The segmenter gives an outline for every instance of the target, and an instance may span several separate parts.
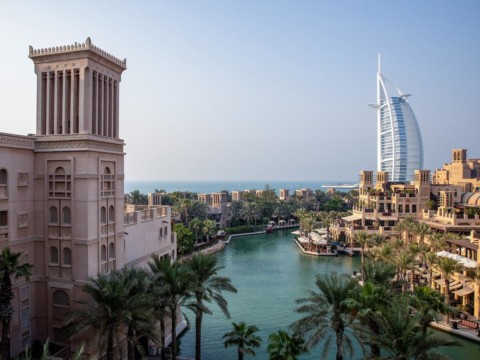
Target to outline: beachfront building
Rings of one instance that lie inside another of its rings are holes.
[[[303,189],[299,189],[295,190],[295,196],[300,200],[306,200],[314,196],[314,192],[310,189],[306,188],[301,188]]]
[[[381,171],[388,172],[391,180],[395,182],[402,182],[410,180],[415,170],[423,168],[423,147],[422,138],[419,126],[414,113],[410,105],[407,101],[408,94],[404,94],[397,90],[398,96],[391,96],[387,89],[387,81],[381,72],[379,59],[377,78],[377,102],[371,106],[377,109],[377,171]]]
[[[289,189],[279,189],[279,200],[284,201],[288,200],[289,198]]]
[[[96,47],[88,37],[84,43],[43,49],[29,49],[29,56],[34,64],[37,81],[36,133],[28,136],[0,133],[0,248],[9,247],[12,251],[24,253],[21,261],[33,264],[33,274],[29,280],[21,279],[14,282],[13,317],[11,324],[11,353],[16,356],[35,340],[47,341],[69,348],[62,329],[65,313],[78,307],[78,301],[85,300],[82,289],[88,278],[127,266],[144,266],[152,254],[176,256],[176,239],[171,230],[171,212],[169,207],[156,206],[144,212],[138,211],[124,213],[124,141],[119,138],[119,88],[122,74],[126,67],[126,60],[121,60]]]
[[[225,228],[230,227],[230,223],[232,218],[231,206],[228,202],[228,196],[227,192],[223,191],[210,194],[203,193],[198,195],[198,201],[205,203],[207,206],[207,215],[208,219],[215,221],[217,227],[221,229]]]
[[[231,193],[232,197],[232,201],[243,201],[244,199],[244,193],[246,192],[239,190],[241,191],[232,191]]]

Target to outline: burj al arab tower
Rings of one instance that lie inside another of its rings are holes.
[[[422,138],[419,126],[413,111],[406,98],[411,94],[403,94],[400,90],[395,89],[398,95],[392,96],[388,92],[386,84],[388,81],[381,72],[380,61],[380,55],[378,61],[377,84],[377,103],[371,106],[377,108],[377,171],[388,171],[390,181],[411,181],[415,170],[423,169],[423,147]]]

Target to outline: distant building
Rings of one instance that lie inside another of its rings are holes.
[[[244,199],[244,191],[232,191],[232,201],[243,201]]]
[[[310,198],[313,197],[313,193],[312,189],[304,188],[303,189],[299,189],[295,190],[295,195],[298,199],[302,199],[305,200]]]
[[[279,200],[286,201],[284,200],[288,200],[289,196],[289,190],[287,189],[279,189]]]
[[[411,94],[403,94],[398,89],[398,96],[392,96],[387,92],[386,81],[380,70],[380,58],[379,60],[377,78],[377,103],[373,105],[377,110],[377,171],[381,171],[388,172],[390,177],[391,181],[398,182],[410,181],[414,171],[419,169],[423,169],[423,144],[420,129],[414,113],[406,99]]]

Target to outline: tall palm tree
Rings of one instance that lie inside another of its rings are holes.
[[[202,229],[204,237],[205,235],[208,241],[209,239],[210,241],[210,236],[215,235],[217,228],[215,221],[211,220],[204,220]]]
[[[435,252],[429,251],[430,252],[426,252],[424,256],[424,260],[428,267],[429,273],[429,278],[428,276],[429,281],[429,285],[433,288],[434,287],[433,280],[433,271],[434,267],[437,263],[438,259],[438,257]]]
[[[97,278],[90,278],[82,290],[91,298],[90,306],[86,309],[72,311],[66,315],[66,331],[69,338],[76,338],[93,333],[99,350],[106,353],[107,360],[114,360],[116,353],[121,352],[123,339],[127,338],[128,343],[136,345],[137,338],[143,334],[156,339],[151,304],[151,299],[146,293],[139,291],[142,284],[136,280],[133,273],[125,272],[113,272],[109,274],[99,274]]]
[[[323,355],[325,355],[333,338],[335,338],[336,346],[336,360],[342,360],[347,353],[352,353],[355,336],[350,326],[354,320],[352,312],[346,303],[346,300],[352,297],[359,286],[354,279],[333,272],[331,273],[317,275],[316,282],[319,292],[309,291],[310,295],[306,298],[297,299],[297,303],[302,304],[296,311],[307,315],[292,324],[293,329],[300,335],[308,338],[306,344],[307,350],[315,347],[320,341],[325,339],[325,345],[323,349]]]
[[[461,272],[463,269],[463,265],[459,264],[456,260],[445,257],[442,257],[437,260],[437,266],[445,280],[445,301],[447,305],[450,305],[450,290],[449,286],[450,282],[450,276],[457,272]]]
[[[396,272],[395,265],[381,261],[366,261],[365,266],[365,281],[368,281],[377,285],[388,286],[394,277]]]
[[[19,252],[12,252],[8,247],[4,247],[0,255],[0,319],[2,323],[2,334],[0,348],[0,356],[4,359],[10,359],[10,324],[14,311],[11,304],[11,301],[14,297],[12,286],[12,279],[26,278],[28,281],[30,274],[31,276],[33,266],[27,263],[21,264],[19,260],[23,253]]]
[[[257,219],[259,214],[258,209],[258,208],[254,202],[244,202],[243,205],[242,212],[242,216],[245,221],[247,221],[247,224],[250,225],[252,221],[252,220],[256,222],[256,218]]]
[[[431,247],[433,251],[440,251],[445,248],[446,242],[445,244],[444,234],[443,234],[439,232],[433,232],[428,236],[429,244]]]
[[[204,314],[212,314],[211,310],[207,307],[206,303],[215,302],[228,319],[230,317],[227,300],[220,294],[224,291],[236,293],[236,289],[231,283],[231,278],[219,276],[218,273],[222,268],[217,265],[217,258],[213,256],[198,255],[194,255],[188,265],[193,275],[193,281],[191,285],[192,294],[196,299],[187,305],[195,314],[196,345],[195,352],[195,360],[201,360],[201,348],[202,322]]]
[[[355,242],[359,243],[359,244],[361,248],[361,262],[362,280],[365,281],[365,274],[364,276],[365,270],[365,250],[368,246],[370,242],[370,236],[364,231],[359,231],[359,232],[355,234]]]
[[[359,337],[364,337],[363,341],[370,345],[371,358],[378,358],[380,355],[380,348],[377,343],[369,341],[369,336],[364,336],[363,327],[368,329],[367,335],[379,336],[380,332],[380,328],[376,319],[378,315],[385,311],[390,303],[390,299],[391,297],[385,284],[376,284],[367,280],[358,292],[353,296],[346,300],[346,304],[351,310],[355,312],[356,316],[363,328],[360,328]]]
[[[195,236],[195,241],[198,242],[199,234],[203,233],[202,232],[203,226],[203,221],[198,218],[195,218],[191,220],[189,224],[190,229],[194,232]]]
[[[151,260],[148,265],[157,278],[157,283],[161,284],[160,296],[165,298],[171,321],[171,328],[172,344],[171,342],[172,358],[175,360],[177,353],[177,334],[176,330],[177,324],[177,313],[184,301],[190,294],[190,290],[193,279],[192,273],[190,271],[187,267],[177,262],[172,263],[169,256],[162,259],[157,255],[153,255]]]
[[[433,351],[440,346],[455,346],[458,342],[441,338],[430,332],[423,332],[420,319],[423,316],[419,313],[411,315],[411,308],[407,299],[398,297],[393,299],[388,311],[377,317],[377,320],[379,324],[380,332],[379,336],[373,336],[372,341],[376,342],[380,347],[386,350],[387,355],[387,359],[397,360],[416,359],[441,359],[442,357],[437,353]]]
[[[267,349],[269,353],[269,360],[298,360],[298,356],[304,352],[305,350],[304,340],[300,337],[295,334],[291,335],[287,332],[283,330],[278,330],[277,332],[269,335],[269,343]]]
[[[192,201],[189,199],[180,199],[175,205],[174,207],[176,212],[180,214],[183,222],[184,226],[188,226],[189,223],[190,207]]]
[[[148,202],[147,196],[144,194],[143,194],[138,190],[134,190],[130,192],[128,196],[130,203],[136,205],[146,205]]]
[[[407,251],[400,251],[396,253],[396,254],[393,260],[399,272],[397,278],[400,278],[402,282],[402,292],[406,292],[407,274],[407,270],[414,271],[415,262],[415,258],[413,254]]]
[[[425,243],[424,242],[425,237],[431,234],[431,229],[429,225],[423,222],[419,222],[415,224],[414,231],[415,234],[420,237],[420,241],[419,242],[421,245]]]
[[[243,360],[245,354],[255,356],[254,348],[260,347],[261,343],[261,338],[254,334],[259,330],[255,325],[248,325],[244,322],[236,323],[232,321],[233,330],[224,334],[223,338],[225,339],[224,344],[225,348],[232,346],[237,346],[238,360]]]

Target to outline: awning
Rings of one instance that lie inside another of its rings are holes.
[[[352,222],[353,221],[362,219],[362,216],[360,215],[355,214],[353,215],[348,216],[341,218],[344,220],[348,222]]]
[[[450,284],[449,289],[453,291],[453,290],[457,290],[461,288],[462,288],[463,285],[462,282],[457,282]]]
[[[475,291],[471,288],[469,287],[463,287],[463,288],[457,291],[454,291],[453,293],[458,296],[465,296],[470,294],[474,292]]]
[[[444,278],[440,278],[442,279],[434,280],[436,284],[437,283],[439,285],[444,286],[445,284],[445,280]]]
[[[375,220],[376,218],[374,213],[365,213],[364,216],[365,214],[365,219],[371,220]]]

